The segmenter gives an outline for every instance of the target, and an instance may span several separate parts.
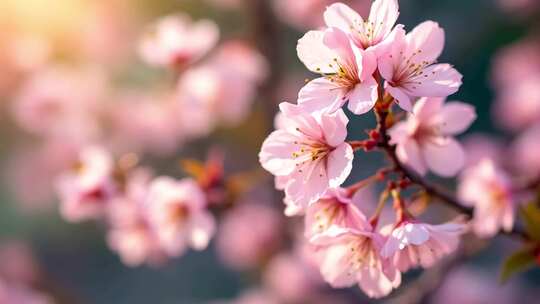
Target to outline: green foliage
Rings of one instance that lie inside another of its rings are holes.
[[[502,267],[500,278],[501,282],[504,283],[512,276],[517,273],[525,270],[534,264],[536,260],[533,249],[529,247],[519,250],[514,253],[507,258],[504,263]]]

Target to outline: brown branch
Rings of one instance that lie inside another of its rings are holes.
[[[438,199],[445,204],[463,214],[467,215],[469,218],[473,216],[473,208],[466,206],[445,190],[438,186],[431,184],[420,176],[401,163],[397,157],[395,149],[395,146],[390,144],[390,138],[388,134],[387,118],[389,114],[388,105],[384,105],[375,107],[375,112],[377,123],[377,130],[380,135],[380,141],[377,146],[384,151],[392,163],[395,170],[401,174],[413,183],[424,189],[426,193]],[[525,231],[515,226],[512,231],[500,231],[499,234],[514,236],[526,240],[530,239],[529,238]]]

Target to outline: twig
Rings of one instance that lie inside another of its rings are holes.
[[[413,183],[423,188],[425,192],[441,201],[461,213],[471,217],[473,216],[473,208],[468,207],[461,203],[453,196],[439,187],[431,184],[402,164],[397,157],[395,149],[395,146],[391,145],[386,121],[389,113],[387,107],[376,107],[375,112],[377,123],[377,130],[380,135],[380,141],[377,146],[384,150],[384,151],[392,163],[396,171],[399,172]],[[500,230],[499,234],[509,235],[521,238],[525,240],[529,239],[528,235],[518,227],[514,227],[510,232]]]

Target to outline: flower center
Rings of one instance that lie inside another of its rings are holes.
[[[335,72],[331,74],[321,74],[331,82],[342,88],[353,89],[360,81],[358,71],[354,63],[350,63],[346,64],[346,63],[339,62],[337,58],[334,58],[334,63],[330,63],[329,67],[335,69]]]

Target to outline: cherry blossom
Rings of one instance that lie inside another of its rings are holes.
[[[117,189],[112,176],[114,168],[112,157],[104,148],[97,146],[90,146],[83,149],[80,153],[78,160],[71,169],[61,175],[56,182],[56,187],[61,203],[60,210],[62,215],[66,220],[74,222],[79,221],[98,218],[103,215],[107,201],[114,196]]]
[[[325,114],[313,116],[300,107],[287,103],[280,103],[280,109],[286,119],[285,127],[274,131],[263,143],[259,157],[260,162],[265,169],[275,175],[284,177],[288,180],[285,187],[285,193],[295,203],[302,206],[306,206],[317,201],[325,192],[329,188],[334,188],[340,186],[348,176],[352,168],[353,152],[352,147],[344,141],[347,134],[346,127],[348,120],[343,111],[339,110],[332,114]]]
[[[399,28],[394,32],[391,45],[387,54],[378,60],[378,68],[385,81],[385,89],[394,98],[401,108],[407,111],[411,110],[413,97],[446,97],[456,92],[461,85],[462,75],[449,64],[437,64],[436,61],[443,49],[445,39],[443,30],[436,22],[426,21],[416,27],[406,35],[404,30]]]
[[[501,229],[509,231],[513,228],[516,208],[515,198],[512,193],[511,188],[511,181],[508,175],[503,171],[490,159],[484,159],[475,166],[465,170],[460,178],[458,190],[458,197],[470,206],[474,206],[474,214],[472,226],[474,232],[481,237],[490,237],[494,235]]]
[[[349,287],[357,284],[369,297],[378,298],[388,295],[392,290],[400,285],[401,281],[401,274],[392,264],[390,260],[386,259],[379,254],[384,242],[384,237],[371,229],[366,230],[353,228],[343,228],[336,226],[332,226],[326,231],[311,238],[310,242],[316,246],[319,256],[320,270],[323,277],[332,287],[337,288]]]
[[[202,250],[206,248],[215,231],[215,221],[212,215],[206,208],[206,202],[205,195],[195,181],[188,178],[180,180],[176,180],[168,177],[158,177],[150,183],[149,187],[147,200],[149,221],[152,226],[156,231],[160,244],[168,255],[173,256],[179,256],[184,253],[188,246],[196,250]]]
[[[389,38],[399,15],[399,6],[397,0],[377,0],[372,3],[368,19],[364,20],[359,14],[348,6],[342,3],[334,3],[327,8],[324,14],[324,18],[325,22],[328,27],[336,27],[347,33],[353,42],[359,47],[363,49],[371,49],[379,55],[385,51],[383,47],[388,42],[384,40]],[[395,27],[400,28],[401,26]]]
[[[406,121],[398,122],[389,130],[390,142],[396,145],[396,154],[401,162],[415,170],[418,174],[425,175],[429,169],[439,175],[448,177],[457,174],[464,164],[465,160],[465,155],[461,146],[452,136],[464,132],[476,118],[475,110],[472,106],[459,102],[449,102],[445,104],[443,98],[422,98],[415,105],[412,111],[408,116]]]
[[[157,21],[153,28],[141,39],[139,47],[139,54],[148,64],[166,67],[181,67],[197,60],[203,56],[216,44],[219,37],[219,31],[215,23],[209,20],[192,21],[187,15],[179,14],[177,15],[167,16]]]
[[[334,189],[329,189],[324,196],[320,198],[317,202],[307,207],[305,218],[305,236],[309,238],[323,232],[333,226],[348,227],[367,227],[368,224],[365,216],[353,202],[351,198],[347,197],[347,190],[342,188],[338,188]]]
[[[297,50],[298,56],[308,69],[313,72],[322,74],[322,77],[312,80],[301,89],[298,96],[298,103],[310,111],[327,111],[332,112],[342,107],[345,102],[349,102],[348,107],[354,114],[364,114],[374,106],[377,99],[377,83],[372,75],[376,67],[376,58],[373,54],[365,52],[353,45],[344,32],[337,28],[330,28],[324,31],[311,31],[307,33],[298,41]]]
[[[391,258],[394,264],[400,271],[404,272],[414,267],[419,266],[426,268],[431,267],[438,260],[456,250],[459,242],[459,237],[466,229],[465,224],[453,223],[449,223],[438,225],[433,225],[409,220],[405,220],[394,227],[385,244],[381,251],[381,255],[386,258]]]

